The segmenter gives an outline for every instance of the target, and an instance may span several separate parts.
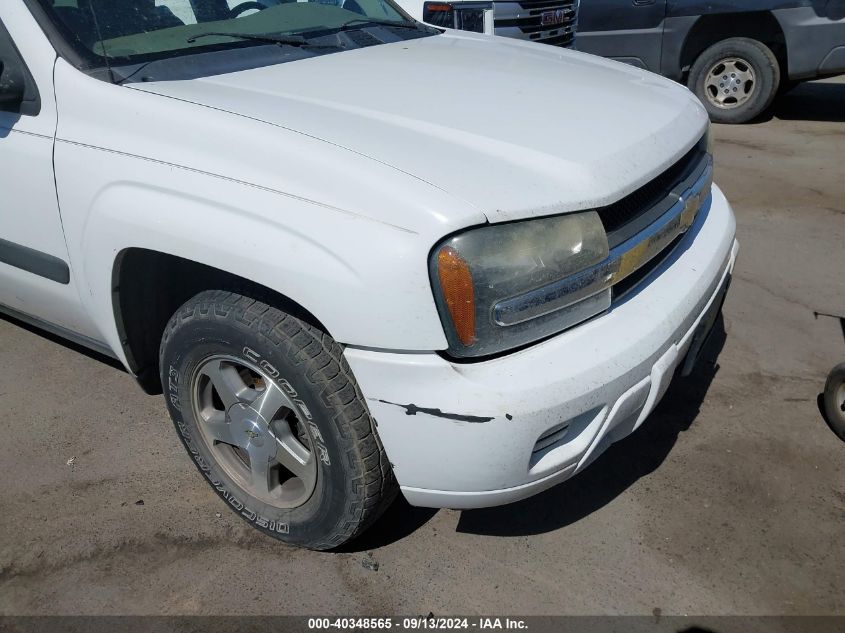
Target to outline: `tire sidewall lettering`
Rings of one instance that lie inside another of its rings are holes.
[[[268,372],[296,406],[301,417],[307,424],[310,436],[322,464],[327,467],[331,465],[331,462],[328,449],[325,444],[325,440],[318,427],[314,422],[310,410],[290,381],[281,376],[280,372],[257,352],[249,347],[244,347],[242,351],[244,358],[249,360]]]
[[[295,355],[299,339],[293,340],[292,330],[269,332],[263,328],[266,322],[242,318],[239,312],[222,303],[220,310],[209,310],[205,301],[195,299],[193,304],[168,325],[170,332],[162,346],[162,380],[167,404],[181,440],[198,470],[228,506],[250,525],[281,540],[296,544],[320,543],[319,550],[336,540],[355,518],[356,506],[349,506],[348,495],[360,493],[349,477],[344,430],[345,418],[337,419],[341,404],[323,397],[330,374],[315,369],[323,365],[303,361],[307,356]],[[252,497],[217,463],[215,454],[202,434],[195,408],[193,375],[203,360],[218,354],[228,355],[258,370],[287,396],[289,405],[302,425],[298,431],[309,436],[314,457],[319,459],[319,475],[316,489],[308,500],[295,508],[279,508]]]
[[[189,426],[184,420],[182,403],[185,397],[191,398],[188,393],[182,393],[182,389],[186,382],[177,367],[171,364],[167,373],[167,399],[173,410],[173,417],[183,443],[201,472],[215,490],[242,518],[263,530],[282,535],[292,534],[290,523],[264,516],[236,496],[229,487],[214,474],[214,469],[197,447]],[[313,418],[311,411],[289,379],[282,377],[281,372],[268,360],[251,347],[244,346],[240,355],[245,360],[256,365],[277,383],[297,408],[297,413],[306,424],[318,458],[324,467],[331,467],[330,454],[323,435]]]

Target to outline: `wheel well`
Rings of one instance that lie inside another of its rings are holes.
[[[778,60],[783,76],[787,74],[787,50],[785,37],[782,28],[774,16],[768,11],[758,12],[730,13],[702,16],[695,24],[685,40],[681,55],[681,68],[685,79],[690,68],[700,54],[710,46],[722,40],[734,37],[744,37],[757,40],[767,45],[773,52]]]
[[[144,390],[152,394],[161,393],[162,389],[159,373],[159,346],[166,324],[179,307],[198,293],[207,290],[227,290],[259,299],[326,331],[325,327],[310,313],[300,305],[277,292],[242,277],[180,257],[140,248],[132,248],[121,252],[116,260],[113,275],[113,306],[118,332],[130,367]]]

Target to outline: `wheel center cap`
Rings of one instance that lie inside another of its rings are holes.
[[[241,436],[249,445],[260,447],[264,445],[267,433],[267,426],[263,419],[259,414],[244,403],[239,403],[231,406],[228,412],[232,435]]]

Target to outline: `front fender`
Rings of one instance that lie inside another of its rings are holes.
[[[88,294],[83,299],[103,337],[115,351],[122,349],[113,316],[112,274],[117,256],[127,248],[142,248],[184,258],[248,279],[283,294],[315,315],[340,343],[396,349],[438,349],[447,346],[432,297],[426,266],[429,245],[421,245],[418,233],[366,219],[344,211],[238,183],[123,156],[114,156],[100,150],[59,143],[56,153],[56,167],[64,211],[72,218],[65,228],[77,239],[69,239],[79,287]]]
[[[141,248],[173,255],[231,273],[267,287],[295,301],[319,319],[339,342],[358,346],[402,350],[438,350],[447,346],[427,275],[429,250],[445,234],[486,220],[478,210],[419,179],[335,145],[247,118],[89,78],[59,60],[55,76],[59,115],[55,152],[56,181],[73,273],[84,304],[102,338],[121,357],[122,348],[113,310],[112,274],[118,255],[128,248]]]

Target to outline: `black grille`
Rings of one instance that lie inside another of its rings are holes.
[[[574,12],[575,8],[573,1],[559,0],[523,0],[515,2],[518,4],[524,9],[529,10],[555,8],[560,7],[570,9]]]
[[[572,0],[524,0],[515,2],[507,2],[507,4],[516,4],[522,9],[516,17],[496,18],[494,22],[495,28],[516,27],[532,40],[552,45],[568,46],[572,44],[576,17],[576,3]],[[543,13],[554,10],[561,10],[565,13],[563,22],[553,25],[542,25],[542,17]]]
[[[636,222],[648,214],[649,223],[671,207],[673,200],[667,198],[674,188],[702,165],[706,152],[706,136],[677,162],[651,181],[615,203],[597,210],[607,233],[611,248],[645,227],[642,222]]]
[[[530,40],[540,42],[544,44],[559,46],[570,46],[574,39],[573,33],[569,32],[558,35],[556,31],[552,31],[551,37],[543,38],[538,34],[531,36]]]

